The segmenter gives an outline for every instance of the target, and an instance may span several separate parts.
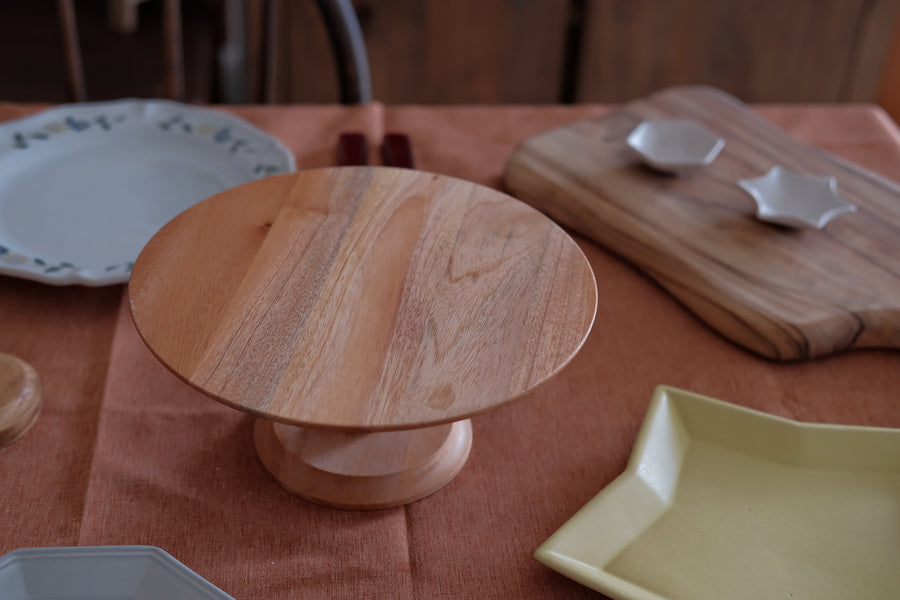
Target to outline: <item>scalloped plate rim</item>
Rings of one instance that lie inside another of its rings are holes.
[[[51,143],[55,136],[71,131],[82,132],[73,128],[83,125],[83,130],[102,128],[108,133],[114,133],[117,125],[128,120],[153,129],[161,129],[163,124],[158,119],[179,117],[170,125],[178,132],[198,138],[202,135],[193,124],[198,121],[215,129],[202,134],[212,139],[223,130],[239,131],[242,137],[227,139],[230,144],[213,141],[210,146],[237,147],[232,153],[255,152],[254,143],[259,149],[259,176],[248,178],[244,182],[270,175],[297,171],[296,160],[289,148],[275,136],[264,131],[244,118],[212,106],[199,106],[163,99],[126,98],[108,101],[61,104],[24,117],[0,122],[0,174],[3,170],[3,158],[8,154]],[[74,261],[62,259],[46,259],[33,252],[21,252],[0,233],[0,276],[4,275],[51,285],[71,285],[102,286],[126,283],[130,276],[130,270],[137,256],[112,256],[103,264],[76,265]],[[123,116],[117,121],[107,114],[114,111]],[[203,200],[208,194],[191,201],[190,206]],[[86,152],[92,146],[90,139],[84,144]],[[116,223],[108,223],[103,229],[114,227]],[[84,235],[98,235],[95,230]]]

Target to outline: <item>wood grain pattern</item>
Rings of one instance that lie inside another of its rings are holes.
[[[387,104],[410,103],[490,103],[495,102],[550,103],[558,101],[561,86],[568,7],[568,2],[501,0],[377,0],[356,0],[355,4],[366,42],[376,99]],[[278,67],[278,89],[275,101],[323,102],[334,101],[338,85],[331,66],[333,62],[320,20],[310,2],[285,2],[285,14],[281,24],[280,63]]]
[[[712,0],[683,0],[661,3],[655,0],[587,0],[576,2],[521,0],[353,0],[366,40],[376,99],[387,104],[416,103],[504,103],[623,102],[669,86],[702,83],[722,88],[748,102],[804,102],[875,101],[881,79],[892,74],[884,69],[892,38],[892,27],[900,15],[900,4],[894,0],[767,0],[748,2]],[[329,102],[338,96],[332,58],[319,16],[310,2],[283,2],[283,15],[278,21],[277,88],[271,102]]]
[[[673,88],[629,104],[605,118],[573,123],[528,140],[510,156],[505,175],[508,189],[561,223],[582,233],[636,265],[673,294],[705,322],[736,343],[763,356],[785,360],[810,359],[852,348],[879,347],[900,348],[900,186],[878,175],[797,142],[729,96],[708,87]],[[735,184],[739,179],[761,175],[777,164],[799,172],[836,176],[840,192],[860,210],[834,220],[822,230],[791,230],[756,221],[754,202]],[[727,139],[723,152],[713,164],[681,178],[660,176],[642,167],[624,143],[626,135],[644,118],[677,118],[695,120]]]
[[[577,93],[578,101],[624,102],[670,86],[701,83],[721,88],[747,102],[830,102],[865,99],[874,100],[891,39],[891,27],[900,14],[900,4],[892,0],[837,0],[726,2],[715,0],[684,0],[660,3],[654,0],[587,0]]]
[[[884,58],[885,64],[883,71],[883,76],[878,82],[879,89],[876,98],[878,104],[886,110],[895,122],[900,121],[900,17],[894,23],[889,50]]]
[[[472,428],[469,420],[419,429],[394,432],[352,433],[295,427],[258,418],[254,429],[255,444],[261,461],[269,472],[282,486],[308,500],[339,508],[371,510],[403,505],[423,498],[433,493],[451,481],[465,465],[472,444]]]
[[[136,262],[130,284],[131,313],[147,345],[168,368],[212,397],[253,414],[290,424],[359,431],[407,429],[459,420],[524,395],[560,370],[579,350],[593,322],[597,295],[593,274],[581,250],[565,232],[539,212],[495,190],[453,178],[405,169],[378,167],[348,167],[307,171],[265,179],[226,191],[180,214],[149,242]]]
[[[37,373],[31,365],[14,356],[7,354],[0,354],[0,448],[12,443],[21,437],[34,423],[39,416],[42,400],[40,380]]]
[[[876,101],[883,81],[894,75],[888,69],[896,27],[900,24],[900,3],[893,0],[869,0],[861,9],[856,30],[856,41],[851,49],[851,60],[848,70],[844,75],[845,79],[839,100],[846,102],[871,102]]]

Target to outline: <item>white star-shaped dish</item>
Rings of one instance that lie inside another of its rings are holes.
[[[801,423],[661,385],[656,391],[625,472],[613,481],[537,549],[535,558],[553,569],[616,600],[707,600],[766,598],[814,598],[821,600],[856,598],[895,600],[900,597],[900,448],[900,429]]]
[[[685,170],[710,164],[718,155],[725,144],[725,140],[695,122],[686,120],[661,120],[644,120],[630,133],[626,141],[629,146],[640,155],[645,164],[657,170],[668,173],[677,173]]]
[[[757,205],[757,219],[791,227],[822,228],[832,219],[841,214],[856,211],[856,206],[844,200],[838,192],[836,178],[829,176],[816,176],[796,173],[775,165],[768,173],[758,178],[740,180],[738,184],[754,199]]]

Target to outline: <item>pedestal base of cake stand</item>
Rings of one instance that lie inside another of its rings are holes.
[[[287,425],[260,418],[255,423],[254,438],[257,451],[264,466],[282,486],[305,499],[334,507],[354,509],[377,509],[403,505],[430,495],[451,481],[463,467],[468,457],[472,441],[472,428],[469,419],[447,424],[412,430],[366,433],[354,433],[317,429]]]

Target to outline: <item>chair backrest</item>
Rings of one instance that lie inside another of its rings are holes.
[[[258,58],[260,62],[252,66],[261,75],[256,89],[249,91],[248,100],[254,102],[272,102],[274,94],[276,71],[274,67],[278,57],[278,25],[284,2],[292,0],[225,0],[222,4],[226,23],[226,37],[237,34],[242,39],[235,41],[243,54],[237,63],[246,67],[247,37],[263,47],[249,50],[250,55]],[[339,88],[339,101],[345,105],[372,101],[372,86],[366,49],[360,25],[350,0],[314,0],[327,33],[337,72]],[[181,0],[163,0],[163,52],[165,59],[165,97],[183,102],[185,95]],[[57,0],[65,52],[69,96],[72,101],[80,102],[88,100],[74,0]],[[253,31],[246,37],[245,18],[252,13],[258,17],[250,20]],[[239,86],[246,84],[247,69],[243,67],[238,75]],[[131,4],[137,0],[119,0]],[[236,23],[237,27],[229,27],[228,23]]]
[[[316,0],[327,29],[339,72],[339,81],[341,93],[341,102],[346,104],[368,102],[373,99],[371,79],[365,42],[359,22],[350,0]]]

